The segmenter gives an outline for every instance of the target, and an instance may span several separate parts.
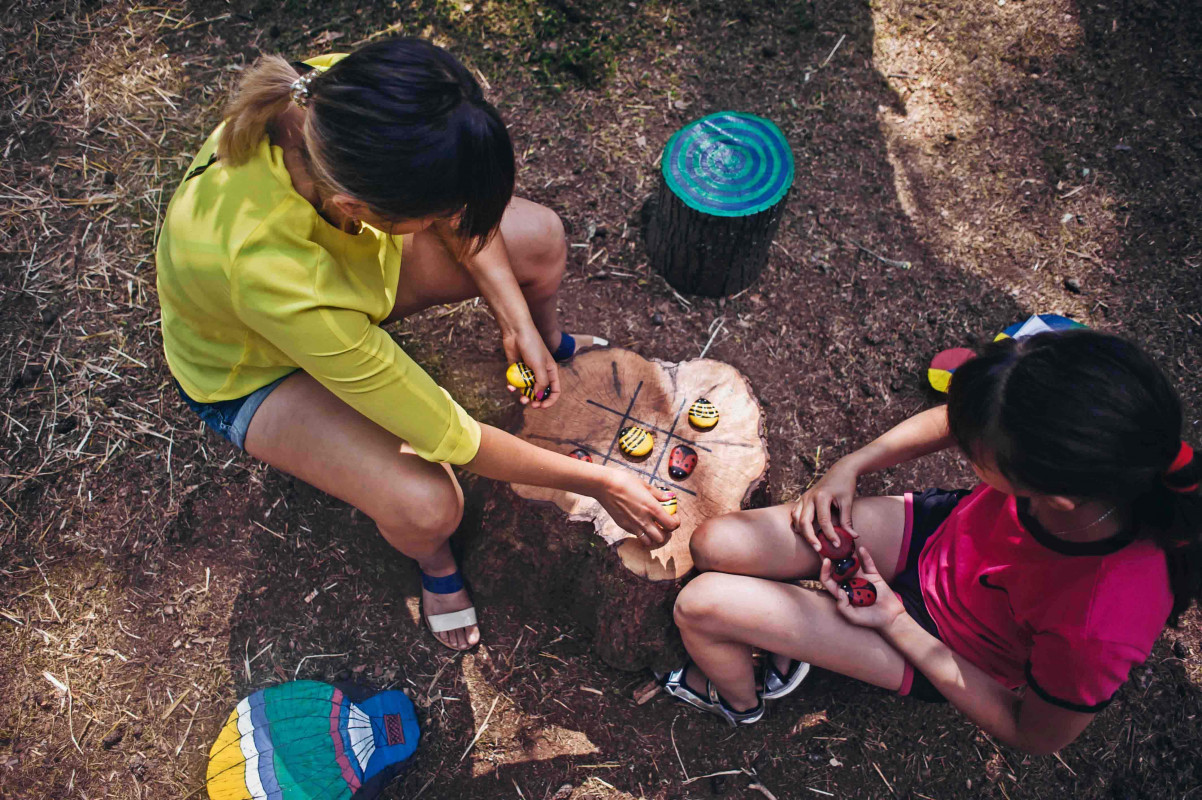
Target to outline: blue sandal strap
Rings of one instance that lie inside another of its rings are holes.
[[[461,572],[457,570],[450,575],[438,577],[431,576],[419,570],[422,586],[425,590],[434,594],[451,594],[462,590],[465,586]]]
[[[566,332],[561,332],[561,340],[556,350],[552,355],[555,361],[560,362],[570,359],[575,354],[576,346],[575,338]]]

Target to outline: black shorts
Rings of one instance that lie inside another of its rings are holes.
[[[939,639],[938,629],[926,608],[922,595],[918,571],[919,557],[928,539],[948,517],[960,500],[969,494],[968,490],[949,491],[940,489],[929,489],[919,494],[906,493],[906,530],[896,572],[890,586],[902,601],[908,613],[925,630]],[[947,702],[945,698],[922,673],[907,662],[905,675],[898,693],[928,702]]]

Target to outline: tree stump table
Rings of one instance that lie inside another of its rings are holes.
[[[695,121],[673,134],[661,155],[661,181],[658,192],[643,209],[645,244],[650,262],[679,292],[714,297],[738,293],[755,282],[767,261],[770,246],[777,231],[794,174],[793,156],[784,135],[771,121],[747,113],[721,112]]]
[[[617,526],[595,499],[561,491],[521,485],[495,488],[485,504],[480,547],[468,561],[469,574],[481,574],[499,596],[523,591],[528,599],[565,610],[594,631],[594,648],[609,665],[622,669],[663,668],[677,664],[683,654],[672,620],[672,604],[685,576],[693,569],[688,540],[702,521],[742,508],[766,505],[768,456],[763,433],[763,415],[746,379],[733,367],[714,360],[702,359],[676,364],[647,360],[628,350],[610,348],[589,350],[560,367],[561,399],[547,410],[524,409],[519,438],[566,455],[579,448],[588,452],[596,463],[632,472],[648,482],[669,488],[677,494],[680,526],[665,545],[650,550]],[[643,459],[628,459],[617,447],[618,431],[629,425],[641,425],[655,437],[654,449]],[[671,448],[684,443],[698,452],[698,464],[688,477],[675,481],[667,470]],[[688,407],[699,398],[709,399],[720,411],[720,423],[708,430],[695,429],[688,420]]]

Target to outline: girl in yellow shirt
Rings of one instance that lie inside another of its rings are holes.
[[[394,39],[294,66],[278,56],[261,59],[240,81],[225,120],[203,145],[170,203],[157,246],[158,283],[166,358],[184,401],[219,433],[254,456],[367,512],[393,547],[417,560],[423,581],[423,615],[440,642],[460,650],[479,641],[476,617],[447,542],[462,516],[463,496],[450,464],[493,479],[552,487],[596,497],[620,525],[649,545],[661,543],[678,524],[658,503],[669,495],[626,474],[532,446],[498,429],[477,423],[398,346],[381,325],[435,305],[484,296],[499,324],[506,358],[530,364],[537,378],[536,397],[548,386],[551,394],[533,407],[553,406],[560,394],[555,361],[571,357],[577,342],[560,328],[556,299],[567,256],[562,225],[554,211],[513,196],[514,160],[509,134],[472,75],[445,50],[418,39]]]

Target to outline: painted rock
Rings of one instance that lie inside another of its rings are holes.
[[[841,588],[847,593],[850,604],[859,607],[872,606],[875,602],[877,597],[875,588],[872,583],[861,577],[852,577],[841,584]]]
[[[834,580],[841,583],[847,580],[859,570],[861,565],[857,556],[853,554],[833,562],[831,574]]]
[[[521,394],[532,400],[537,399],[542,400],[547,398],[550,394],[550,386],[546,387],[540,397],[536,398],[535,393],[536,378],[531,368],[521,362],[515,362],[508,367],[506,373],[506,379],[509,384],[519,390]]]
[[[698,461],[698,455],[694,449],[686,445],[676,445],[669,454],[668,474],[675,480],[683,480],[693,473]]]
[[[719,421],[719,412],[714,404],[704,398],[698,398],[690,407],[688,411],[688,418],[691,424],[702,429],[709,429],[717,425]]]
[[[635,458],[643,457],[650,453],[654,445],[654,437],[650,432],[640,426],[629,426],[620,430],[618,443],[620,449],[625,455]]]
[[[854,540],[846,530],[837,525],[833,527],[840,538],[840,543],[837,547],[819,530],[815,522],[815,530],[820,546],[818,552],[823,558],[827,558],[834,562],[844,559],[853,554],[855,550]]]
[[[592,463],[592,459],[591,455],[588,451],[581,448],[579,448],[572,451],[569,455],[575,459],[587,462]]]
[[[939,352],[931,361],[927,373],[928,382],[935,390],[942,393],[946,393],[953,374],[957,369],[976,355],[973,350],[966,348],[953,348]]]
[[[671,515],[675,515],[677,513],[678,505],[678,499],[674,496],[666,500],[660,501],[661,506]]]

